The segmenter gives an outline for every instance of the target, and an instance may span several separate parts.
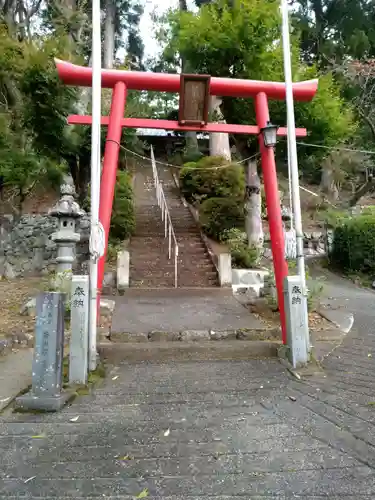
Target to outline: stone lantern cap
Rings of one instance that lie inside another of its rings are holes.
[[[60,186],[60,191],[61,197],[57,203],[49,211],[49,215],[55,217],[60,218],[64,217],[79,218],[85,215],[86,212],[83,210],[75,200],[75,189],[73,185],[65,183]]]

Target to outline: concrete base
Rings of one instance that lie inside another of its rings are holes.
[[[130,264],[130,255],[127,250],[123,250],[118,252],[117,259],[117,288],[119,292],[123,292],[125,289],[129,288]]]
[[[35,396],[31,391],[28,393],[23,395],[16,398],[14,406],[16,410],[29,411],[35,411],[56,412],[62,409],[62,408],[68,401],[71,397],[71,393],[63,392],[59,395],[53,397],[43,396]]]
[[[255,269],[232,269],[232,287],[234,295],[246,293],[246,289],[247,290],[251,291],[251,295],[255,295],[257,297],[261,296],[261,291],[264,287],[265,278],[269,276],[269,272],[267,270]]]
[[[222,287],[231,286],[232,282],[232,274],[231,257],[231,253],[221,253],[218,257],[218,270],[220,285]]]

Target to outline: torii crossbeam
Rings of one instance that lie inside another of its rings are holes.
[[[170,130],[258,135],[260,149],[268,217],[282,331],[283,342],[286,343],[286,331],[283,286],[283,282],[288,273],[288,269],[285,257],[284,237],[274,151],[266,147],[260,132],[269,122],[268,99],[286,100],[285,83],[209,77],[208,91],[210,95],[249,98],[254,98],[257,126],[248,125],[207,123],[196,125],[183,125],[178,121],[160,120],[137,118],[124,118],[127,90],[143,90],[180,93],[182,75],[103,69],[102,74],[102,88],[113,88],[110,115],[102,117],[102,126],[108,126],[103,165],[100,194],[99,218],[105,231],[105,255],[99,260],[98,291],[100,293],[102,286],[114,192],[122,128],[150,128]],[[55,60],[59,78],[65,85],[92,87],[92,68],[75,65],[61,60]],[[298,101],[311,101],[317,92],[318,80],[294,83],[293,88],[294,99]],[[91,116],[73,115],[68,118],[68,123],[75,124],[90,125],[92,121]],[[307,135],[306,129],[296,129],[296,136],[301,137]],[[278,128],[278,136],[287,136],[287,128]]]

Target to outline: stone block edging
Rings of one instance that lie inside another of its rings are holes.
[[[229,340],[254,341],[259,341],[281,343],[281,334],[279,328],[273,329],[238,329],[218,331],[216,330],[185,330],[177,332],[157,331],[133,333],[128,332],[112,333],[108,336],[109,340],[114,343],[118,343],[161,342],[194,342],[203,341],[207,342]]]

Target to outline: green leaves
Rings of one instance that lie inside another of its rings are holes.
[[[136,499],[138,499],[147,498],[149,495],[149,491],[146,487],[138,496],[137,494]]]
[[[266,2],[259,0],[244,0],[240,2],[235,2],[231,8],[226,0],[218,0],[204,5],[197,14],[176,12],[169,16],[169,20],[171,27],[171,37],[167,52],[177,51],[200,73],[206,73],[216,76],[247,77],[251,71],[253,80],[273,70],[272,58],[280,49],[272,44],[279,35],[279,24],[278,3],[273,0]]]

